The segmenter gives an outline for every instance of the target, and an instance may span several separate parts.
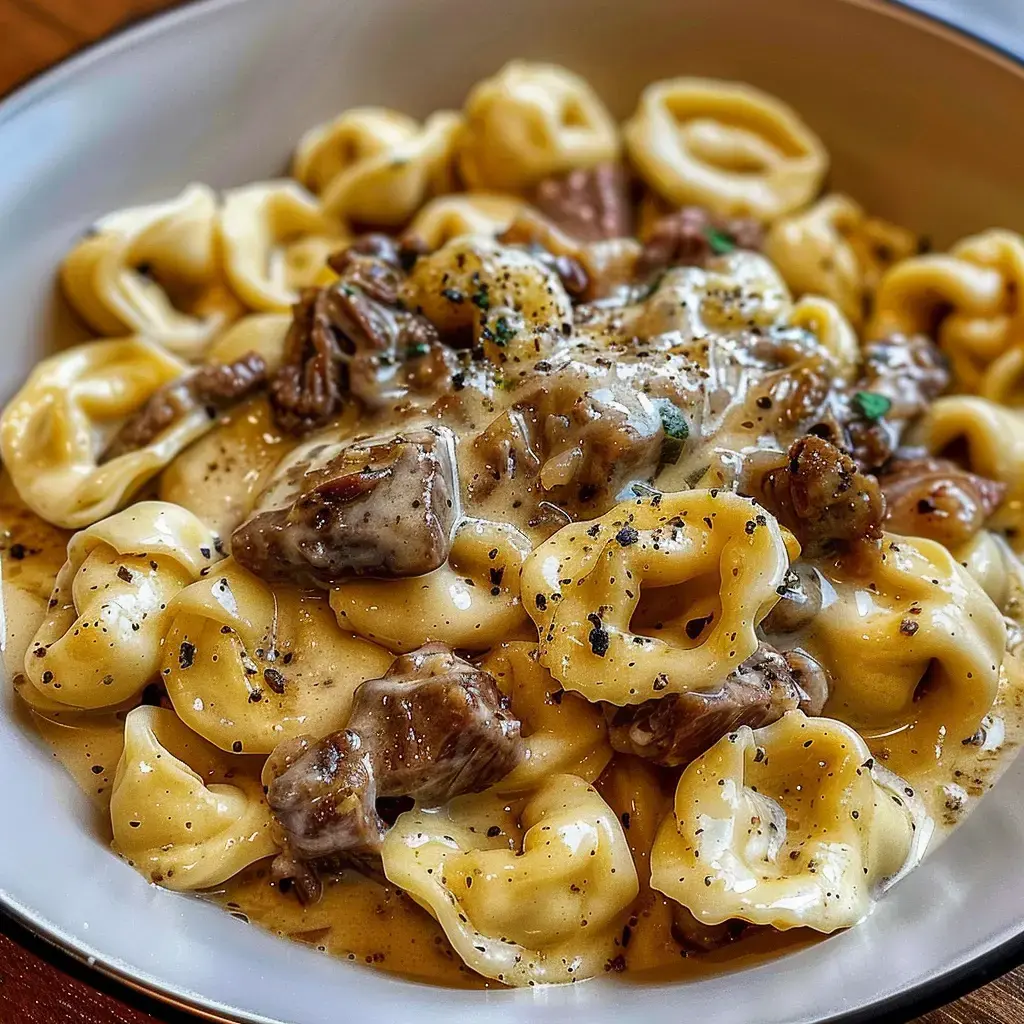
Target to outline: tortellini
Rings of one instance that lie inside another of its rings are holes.
[[[171,711],[159,707],[141,706],[128,713],[125,723],[125,746],[114,780],[110,811],[115,849],[148,880],[174,890],[196,890],[219,884],[251,864],[278,851],[273,838],[272,815],[264,799],[258,774],[249,772],[188,730]]]
[[[949,457],[962,461],[968,470],[1006,485],[1006,495],[987,525],[992,528],[1006,530],[1011,544],[1017,552],[1024,549],[1024,412],[1002,407],[986,399],[972,396],[945,396],[932,403],[914,432],[914,439],[925,446],[931,454]]]
[[[637,111],[623,129],[630,159],[648,185],[673,205],[697,204],[723,215],[749,215],[770,221],[808,203],[818,191],[827,169],[828,155],[820,140],[789,106],[768,94],[745,84],[700,78],[679,78],[652,83],[643,91]]]
[[[249,308],[263,312],[289,312],[303,288],[326,283],[334,276],[326,265],[327,256],[343,247],[346,238],[339,226],[326,216],[316,199],[293,181],[280,180],[252,184],[226,192],[220,217],[225,274],[234,292]]]
[[[308,131],[299,143],[293,166],[293,175],[319,197],[325,212],[348,223],[396,227],[405,223],[429,196],[451,190],[451,165],[454,143],[460,120],[453,112],[438,112],[421,125],[406,115],[382,108],[368,107],[348,110],[334,120]]]
[[[707,925],[735,918],[782,930],[802,926],[827,933],[856,924],[869,913],[873,901],[894,879],[921,859],[932,827],[909,786],[876,765],[865,742],[853,729],[834,721],[791,712],[773,724],[755,731],[745,726],[725,736],[684,771],[676,788],[674,811],[661,825],[652,852],[652,885],[680,903]]]
[[[61,265],[61,281],[66,297],[79,315],[100,335],[113,336],[138,333],[158,342],[185,358],[199,358],[214,336],[242,311],[224,284],[217,226],[217,198],[205,185],[190,185],[174,200],[112,213],[96,223],[93,233],[76,246]]]
[[[434,571],[423,576],[389,580],[356,579],[331,589],[330,603],[342,629],[350,629],[397,652],[409,652],[434,639],[452,647],[483,651],[514,634],[528,619],[520,600],[520,570],[532,547],[527,537],[512,525],[469,519],[458,525],[447,562]]]
[[[502,799],[486,794],[456,798],[441,810],[418,809],[401,814],[384,841],[382,854],[385,876],[433,913],[463,961],[482,975],[515,986],[584,980],[601,972],[614,953],[614,938],[622,930],[622,915],[638,893],[637,874],[619,820],[593,788],[571,774],[549,776],[514,814]]]
[[[879,338],[895,332],[908,334],[922,332],[935,335],[951,362],[959,389],[999,396],[1006,366],[998,367],[998,359],[1024,345],[1024,310],[1020,298],[1024,284],[1024,238],[1006,230],[992,230],[960,240],[947,254],[925,254],[899,263],[882,278],[876,297],[875,313],[868,327],[868,337]]]
[[[533,552],[523,568],[522,599],[540,633],[540,661],[565,688],[583,694],[588,700],[624,705],[674,693],[711,688],[753,653],[757,646],[756,626],[779,600],[778,590],[790,562],[778,522],[751,500],[728,492],[694,490],[623,502],[597,520],[566,525]]]
[[[1019,626],[1024,626],[1024,565],[1002,537],[987,530],[979,530],[972,538],[953,552],[955,558],[981,587],[1000,611]]]
[[[574,694],[564,692],[538,660],[536,644],[520,641],[513,641],[499,645],[487,655],[481,666],[495,678],[500,689],[510,698],[513,711],[522,724],[524,754],[519,764],[492,789],[496,792],[506,794],[524,793],[534,788],[547,777],[556,774],[571,774],[592,783],[601,773],[612,755],[603,714],[598,708]]]
[[[829,595],[800,643],[825,669],[831,681],[826,713],[855,727],[885,755],[886,765],[903,774],[916,770],[922,755],[941,763],[946,745],[953,749],[972,737],[995,699],[1007,633],[999,611],[983,591],[943,546],[930,540],[886,536],[869,563],[865,554],[849,571],[840,563],[818,565],[823,594]]]
[[[418,212],[406,231],[406,236],[424,245],[431,251],[436,250],[454,239],[467,235],[497,236],[510,225],[519,211],[525,208],[523,201],[511,195],[481,192],[441,196],[430,201]]]
[[[31,644],[25,663],[26,680],[49,699],[75,708],[94,709],[118,704],[132,697],[157,676],[161,660],[161,641],[171,615],[171,599],[217,561],[219,542],[202,522],[185,509],[164,502],[141,502],[74,535],[68,546],[68,559],[58,574],[47,613]]]
[[[860,347],[857,334],[840,308],[829,299],[816,295],[805,295],[794,304],[787,319],[790,326],[802,328],[812,334],[833,359],[837,375],[847,379],[854,378],[860,364]]]
[[[407,307],[420,309],[442,332],[471,327],[487,358],[495,364],[533,360],[550,350],[554,343],[572,331],[573,308],[559,277],[527,252],[504,247],[485,237],[455,238],[439,250],[418,260],[403,287],[403,299]]]
[[[119,508],[182,449],[210,427],[211,419],[203,408],[194,409],[174,422],[148,445],[104,461],[103,452],[107,443],[132,414],[140,409],[159,388],[185,373],[188,366],[158,345],[139,338],[91,342],[70,348],[39,363],[23,387],[5,408],[0,424],[0,452],[21,498],[38,514],[54,524],[74,529],[92,524]]]
[[[464,109],[465,122],[458,137],[458,167],[464,181],[471,189],[492,189],[515,192],[528,190],[546,177],[614,160],[619,156],[620,143],[617,128],[606,108],[586,81],[563,68],[554,65],[514,61],[504,66],[496,75],[477,84],[467,98]]]
[[[915,254],[918,239],[908,231],[874,218],[869,218],[856,202],[843,194],[830,194],[810,207],[776,221],[765,238],[764,251],[780,271],[794,293],[822,295],[834,301],[854,325],[861,326],[867,303],[878,284],[882,273],[894,263]]]
[[[168,606],[163,651],[162,680],[176,712],[191,729],[226,752],[269,754],[280,741],[307,733],[319,737],[345,726],[356,687],[366,679],[382,677],[394,658],[382,648],[339,629],[323,596],[280,585],[273,590],[230,558],[203,579],[179,593]]]

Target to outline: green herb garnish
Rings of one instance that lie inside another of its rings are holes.
[[[659,400],[654,403],[658,411],[664,433],[660,461],[662,465],[673,464],[678,461],[682,453],[685,442],[689,435],[689,426],[681,410],[669,400]]]
[[[490,302],[488,293],[486,288],[481,287],[478,291],[471,296],[471,302],[484,312],[488,311],[490,307]]]
[[[501,316],[497,318],[494,327],[494,338],[495,344],[499,347],[504,347],[514,338],[515,334],[514,328],[510,325],[506,317]]]
[[[428,343],[424,342],[418,342],[406,347],[406,359],[411,359],[424,356],[429,353],[430,347]]]
[[[892,403],[890,399],[883,395],[872,392],[859,391],[854,394],[854,401],[864,418],[870,421],[877,421],[891,409]]]
[[[710,226],[706,228],[704,233],[713,254],[718,255],[725,255],[731,253],[736,249],[736,242],[732,235],[725,231]]]

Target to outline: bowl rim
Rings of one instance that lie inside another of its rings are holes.
[[[105,993],[132,1002],[134,995],[152,999],[162,1005],[217,1024],[279,1024],[270,1018],[239,1012],[151,976],[135,975],[107,959],[102,951],[47,920],[0,888],[0,929],[14,941],[59,970],[94,985],[96,975],[115,984]],[[28,76],[0,98],[0,132],[9,121],[75,79],[76,75],[116,53],[142,43],[173,26],[244,4],[247,0],[179,0],[173,8],[147,12],[130,18],[94,40],[85,42],[54,63]],[[1024,966],[1024,918],[1017,933],[936,976],[867,1005],[825,1019],[820,1024],[901,1024],[945,1005],[1019,967]],[[1024,80],[1024,56],[938,14],[911,5],[911,0],[834,0],[904,22],[967,49]],[[14,923],[13,936],[3,924]]]

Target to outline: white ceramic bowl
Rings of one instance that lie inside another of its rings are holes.
[[[1018,112],[1024,108],[1024,72],[1011,61],[915,15],[861,0],[414,0],[206,0],[126,32],[44,76],[0,106],[0,302],[3,330],[0,394],[12,394],[47,341],[67,329],[52,283],[60,256],[97,214],[173,194],[191,179],[223,186],[278,173],[302,130],[353,103],[384,103],[419,115],[458,103],[470,84],[514,56],[560,61],[589,76],[618,115],[627,114],[646,81],[684,72],[750,80],[792,102],[826,141],[833,156],[833,184],[849,191],[873,211],[933,233],[939,242],[994,224],[1024,229],[1023,148]],[[937,998],[984,960],[1017,955],[1023,929],[1024,763],[1014,767],[960,832],[886,898],[866,924],[810,948],[748,970],[685,984],[624,984],[602,979],[571,987],[481,993],[433,988],[336,961],[238,922],[216,907],[148,885],[108,850],[87,801],[16,716],[7,694],[0,715],[0,902],[34,929],[104,970],[171,1000],[232,1020],[343,1024],[347,1021],[493,1022],[615,1021],[794,1024],[905,1009],[925,992]],[[1013,0],[969,0],[977,15],[1012,14]]]

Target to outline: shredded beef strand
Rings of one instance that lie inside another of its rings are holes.
[[[565,174],[544,179],[537,185],[533,198],[534,205],[561,230],[570,236],[584,242],[631,236],[633,216],[625,170],[619,163],[608,163],[586,169],[576,169]]]
[[[765,231],[759,222],[750,218],[721,217],[700,206],[687,206],[659,218],[641,236],[643,251],[640,264],[640,272],[651,272],[671,266],[705,266],[710,258],[722,250],[734,248],[761,251]]]
[[[109,443],[100,458],[101,463],[147,446],[161,434],[197,408],[204,407],[211,416],[264,386],[267,378],[267,368],[263,357],[253,351],[232,363],[206,365],[158,389],[139,411],[129,418]]]

